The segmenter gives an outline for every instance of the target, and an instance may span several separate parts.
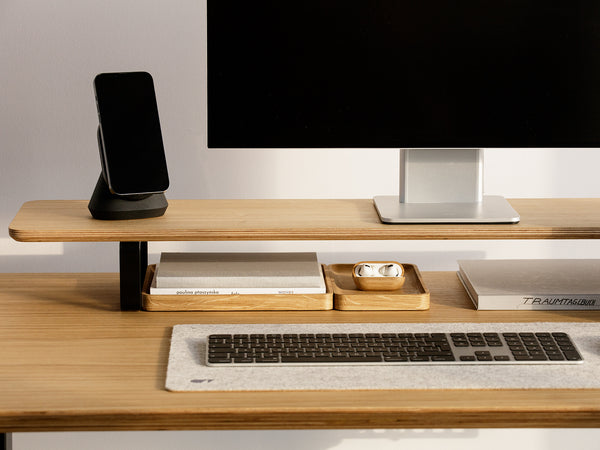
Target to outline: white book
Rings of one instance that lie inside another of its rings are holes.
[[[600,259],[520,259],[518,260],[458,260],[459,267],[458,276],[478,310],[553,310],[570,309],[589,310],[600,309]]]
[[[321,267],[314,252],[302,253],[162,253],[156,271],[154,291],[151,286],[151,293],[166,294],[173,291],[158,291],[158,289],[166,289],[208,291],[207,295],[216,295],[236,293],[326,293],[325,283]]]
[[[318,294],[325,293],[324,287],[296,287],[292,288],[288,287],[249,287],[227,288],[200,288],[196,287],[186,288],[160,288],[156,287],[156,273],[150,287],[150,294],[155,295],[191,295],[195,296],[210,295],[261,295],[265,294],[272,295]]]

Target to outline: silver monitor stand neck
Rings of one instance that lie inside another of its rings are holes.
[[[483,149],[401,149],[400,154],[400,191],[398,196],[376,196],[374,200],[376,209],[382,222],[395,224],[408,223],[515,223],[519,221],[519,215],[502,196],[483,196]]]

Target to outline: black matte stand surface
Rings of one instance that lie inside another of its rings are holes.
[[[142,309],[142,292],[144,280],[148,265],[148,243],[144,241],[142,242],[120,242],[119,250],[120,272],[120,306],[122,311],[136,311]]]
[[[168,207],[168,203],[164,193],[157,193],[141,195],[116,195],[111,193],[106,182],[101,173],[87,208],[95,219],[108,220],[119,220],[149,218],[162,216]]]

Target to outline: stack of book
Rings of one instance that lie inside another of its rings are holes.
[[[327,292],[321,266],[318,262],[316,253],[178,253],[166,252],[162,254],[150,287],[150,295],[190,295],[194,296],[211,295],[264,294],[321,294]]]
[[[459,260],[458,276],[478,310],[497,310],[574,309],[587,310],[600,309],[600,259],[520,259],[518,260]]]

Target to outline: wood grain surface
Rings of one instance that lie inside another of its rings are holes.
[[[143,241],[192,241],[197,240],[220,241],[251,240],[402,240],[429,239],[600,239],[600,199],[517,199],[509,201],[522,217],[518,224],[494,224],[392,225],[380,223],[372,199],[269,200],[169,200],[169,206],[164,216],[156,218],[120,221],[108,221],[94,220],[87,209],[87,200],[39,200],[25,203],[9,226],[9,233],[16,241],[35,242]]]
[[[551,427],[600,427],[600,389],[519,390],[445,390],[254,392],[170,393],[164,387],[171,329],[174,324],[190,323],[437,322],[600,321],[600,311],[475,311],[454,273],[424,272],[423,277],[431,292],[431,309],[424,311],[360,311],[208,312],[120,312],[117,274],[0,274],[0,432],[56,430],[261,429],[328,428],[387,428]]]

